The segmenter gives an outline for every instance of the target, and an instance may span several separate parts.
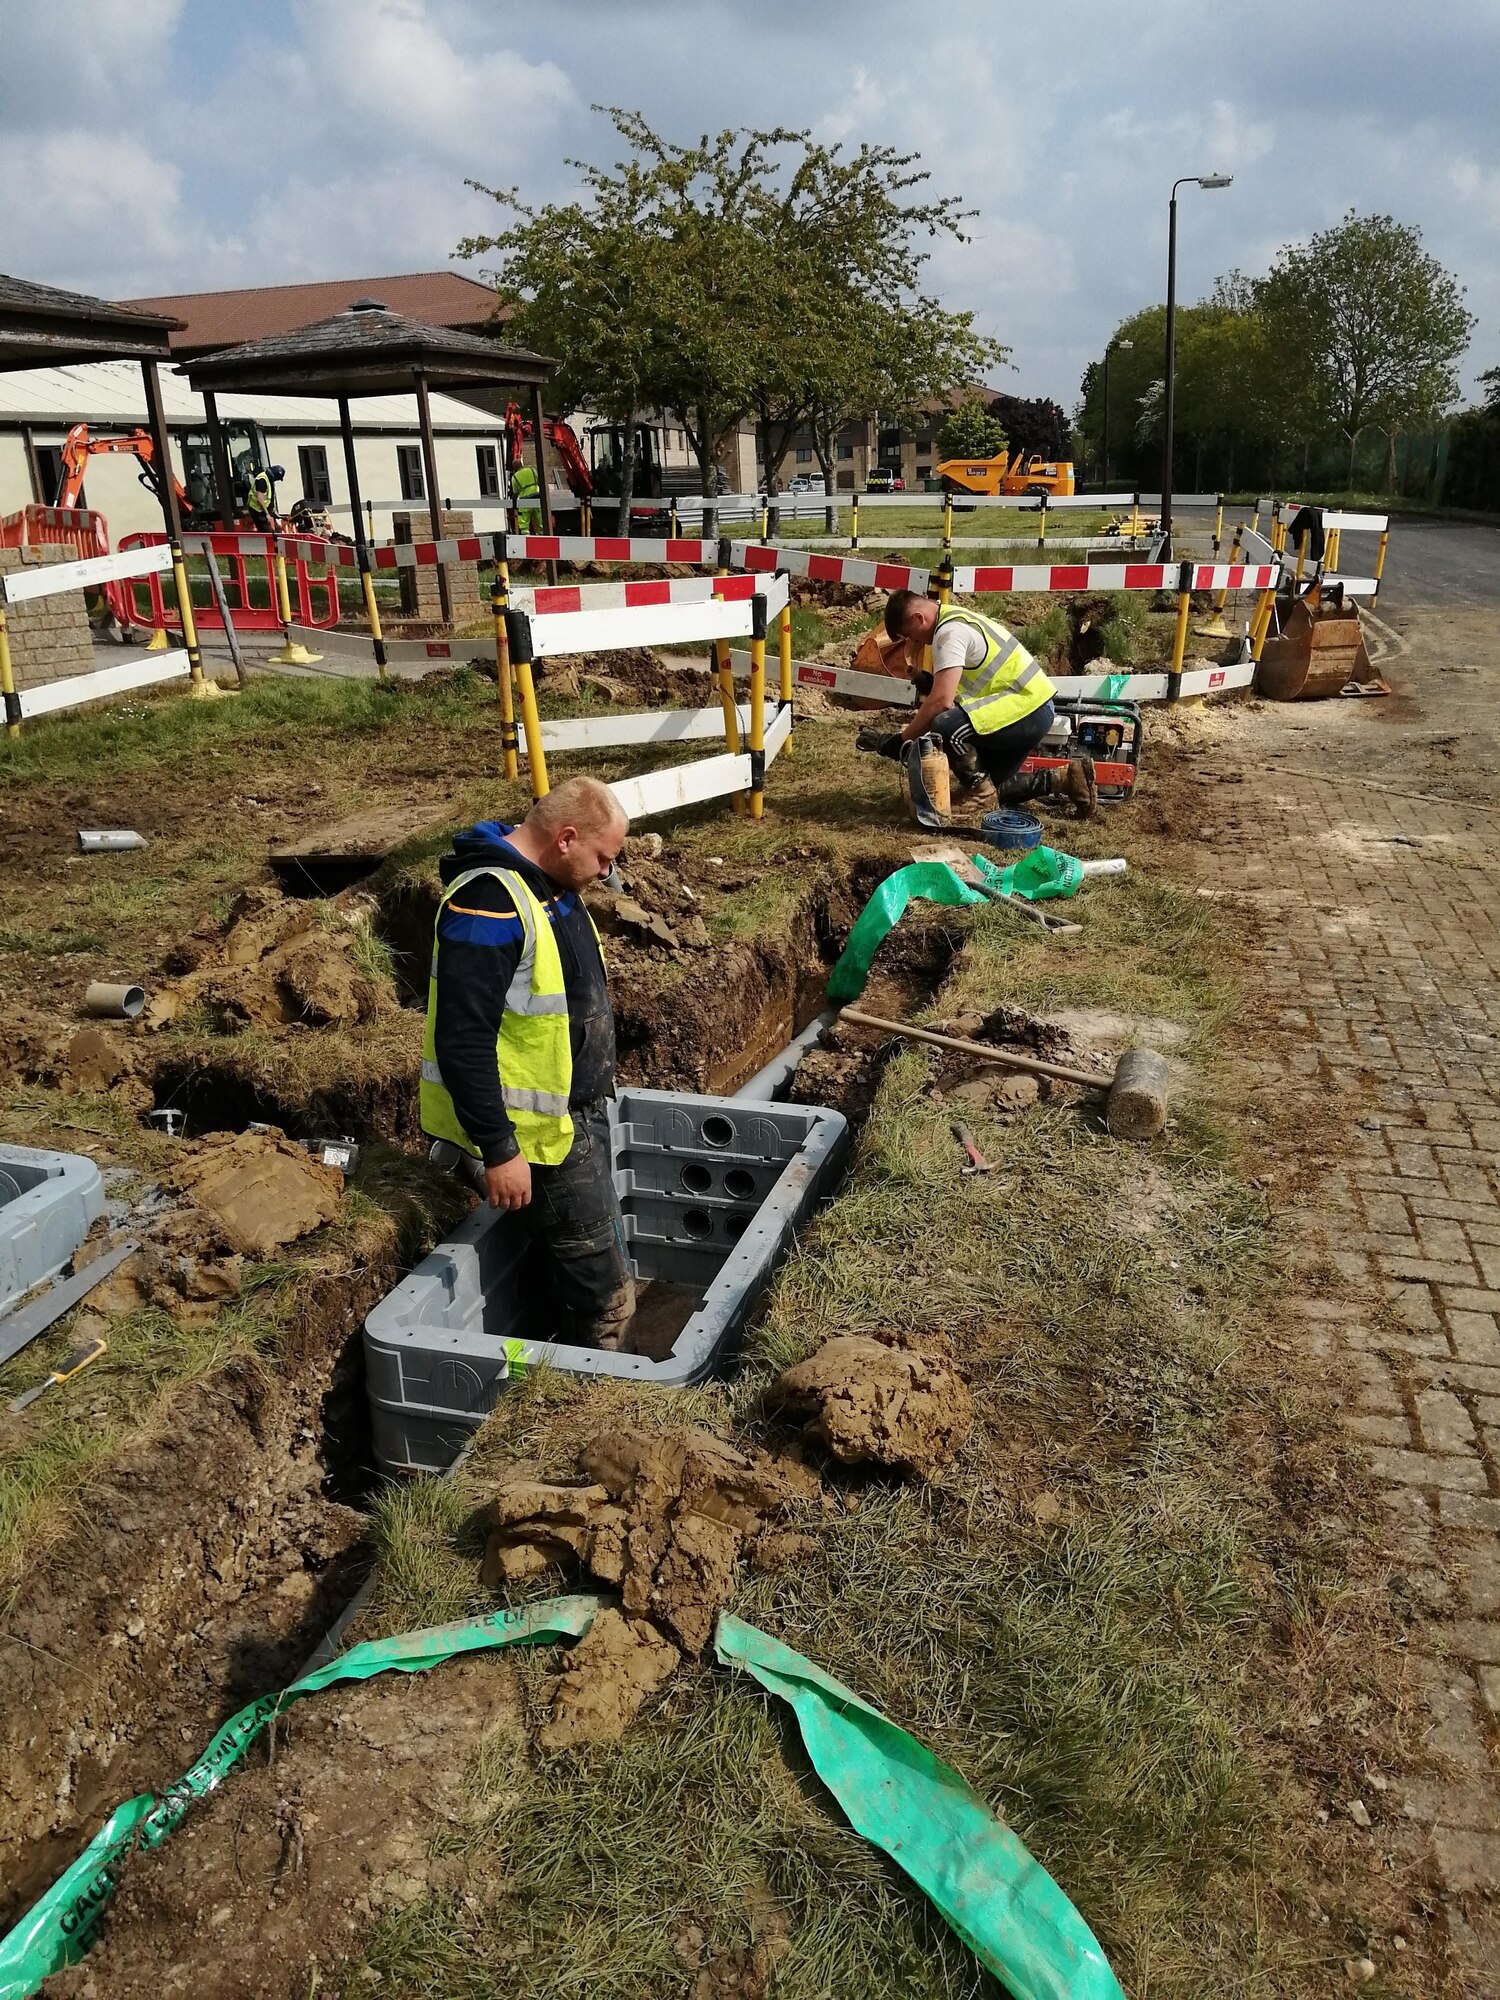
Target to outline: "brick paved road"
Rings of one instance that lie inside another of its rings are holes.
[[[1343,1353],[1358,1384],[1347,1422],[1366,1446],[1419,1620],[1410,1628],[1411,1668],[1428,1706],[1436,1772],[1391,1801],[1426,1831],[1469,1995],[1500,1996],[1500,1590],[1500,812],[1478,807],[1495,796],[1497,777],[1465,711],[1490,707],[1500,687],[1500,647],[1474,614],[1421,616],[1400,616],[1413,653],[1391,670],[1407,700],[1244,711],[1211,765],[1241,771],[1246,782],[1206,798],[1206,814],[1223,818],[1203,859],[1204,874],[1242,890],[1269,919],[1263,950],[1267,990],[1288,1034],[1266,1051],[1260,1090],[1336,1092],[1343,1137],[1309,1224],[1320,1247],[1364,1298],[1307,1303],[1313,1352]],[[1360,785],[1359,772],[1375,767],[1382,785],[1468,794],[1468,804],[1435,804]],[[1326,772],[1323,779],[1289,776],[1285,763]]]

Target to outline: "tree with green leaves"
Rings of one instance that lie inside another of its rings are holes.
[[[1420,229],[1384,215],[1360,216],[1350,209],[1339,226],[1316,233],[1305,245],[1287,245],[1254,292],[1284,393],[1305,405],[1314,422],[1348,439],[1350,485],[1359,434],[1372,425],[1387,432],[1389,460],[1394,430],[1405,424],[1430,420],[1453,404],[1459,391],[1456,364],[1467,348],[1474,323],[1458,280],[1422,248]]]
[[[970,316],[947,314],[916,294],[920,236],[961,235],[965,215],[954,197],[930,197],[916,157],[869,144],[850,154],[788,129],[727,131],[682,146],[659,136],[638,113],[612,108],[608,114],[630,157],[607,168],[581,164],[583,194],[576,202],[532,210],[512,191],[489,190],[516,218],[498,235],[469,238],[460,248],[464,256],[498,252],[497,288],[515,307],[514,334],[562,357],[559,388],[622,423],[645,405],[677,413],[698,460],[705,495],[714,492],[720,455],[747,414],[757,418],[768,469],[773,473],[796,430],[821,423],[853,381],[879,379],[885,408],[916,403],[938,371],[977,366],[1002,352],[974,332]],[[890,317],[921,311],[930,323],[904,353],[889,336]]]
[[[985,460],[996,457],[1007,448],[1005,427],[991,412],[984,398],[971,393],[950,413],[938,431],[937,444],[941,458]]]

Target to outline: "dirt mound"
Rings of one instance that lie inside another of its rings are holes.
[[[843,1464],[871,1463],[927,1478],[952,1459],[972,1428],[972,1407],[969,1393],[944,1347],[933,1345],[919,1350],[866,1336],[840,1336],[828,1341],[809,1359],[781,1373],[768,1394],[768,1407],[804,1422],[807,1436]]]
[[[262,1259],[339,1215],[344,1181],[338,1169],[324,1166],[301,1148],[274,1133],[245,1132],[232,1137],[208,1139],[186,1154],[176,1167],[174,1180],[213,1219],[234,1252]]]
[[[558,655],[541,662],[538,692],[562,699],[576,699],[584,690],[613,704],[629,708],[706,705],[712,697],[711,682],[705,673],[668,666],[647,648],[610,651],[602,668],[593,656]]]
[[[465,1769],[478,1743],[499,1724],[519,1730],[513,1671],[504,1661],[474,1659],[416,1677],[394,1675],[317,1697],[290,1710],[276,1724],[274,1762],[261,1747],[158,1851],[136,1853],[126,1862],[101,1941],[82,1963],[48,1982],[48,1990],[71,2000],[164,2000],[211,1994],[218,2000],[303,2000],[310,1992],[339,1991],[339,1971],[379,1919],[459,1880],[471,1888],[484,1866],[429,1855],[432,1826],[463,1821]]]
[[[538,1743],[545,1749],[571,1749],[588,1742],[618,1739],[648,1699],[663,1686],[680,1663],[680,1651],[647,1620],[628,1617],[611,1607],[598,1612],[590,1629],[568,1657],[568,1667],[554,1685],[550,1718],[538,1730]]]
[[[650,1618],[694,1657],[706,1646],[717,1612],[731,1594],[737,1560],[764,1522],[820,1495],[819,1481],[798,1461],[739,1451],[705,1430],[682,1428],[654,1435],[628,1428],[600,1434],[579,1453],[578,1468],[591,1484],[569,1485],[545,1481],[529,1468],[514,1468],[492,1500],[482,1580],[489,1586],[535,1576],[559,1561],[574,1558],[598,1580],[619,1588],[625,1612],[635,1619]]]
[[[387,998],[358,964],[355,953],[368,918],[362,905],[346,914],[337,903],[290,899],[268,889],[253,889],[240,896],[223,936],[214,937],[209,926],[200,926],[168,959],[169,968],[182,967],[181,976],[159,987],[150,997],[141,1021],[148,1032],[162,1028],[191,1008],[206,1009],[219,1033],[297,1023],[313,1026],[351,1026],[372,1018]]]

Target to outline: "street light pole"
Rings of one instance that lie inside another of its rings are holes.
[[[1177,187],[1193,183],[1205,190],[1221,189],[1232,184],[1233,175],[1211,174],[1179,177],[1172,185],[1169,204],[1169,247],[1165,341],[1164,426],[1165,430],[1160,523],[1162,560],[1170,559],[1171,553],[1174,417],[1176,251],[1177,233]]]
[[[1131,351],[1134,343],[1128,339],[1112,339],[1107,343],[1103,363],[1103,430],[1102,453],[1102,489],[1107,492],[1109,485],[1109,460],[1108,455],[1109,433],[1109,362],[1112,351]]]

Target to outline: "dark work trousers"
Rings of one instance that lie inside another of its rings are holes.
[[[1039,708],[1008,727],[987,733],[976,731],[966,710],[958,703],[938,715],[929,726],[930,732],[938,736],[956,776],[965,782],[973,782],[981,773],[994,783],[1002,802],[1034,796],[1047,785],[1045,774],[1033,774],[1021,780],[1017,776],[1026,758],[1045,737],[1054,720],[1054,705],[1050,698]]]
[[[518,1213],[535,1240],[545,1249],[557,1305],[557,1339],[565,1344],[617,1347],[635,1312],[635,1295],[619,1200],[611,1172],[611,1151],[606,1103],[602,1100],[570,1110],[575,1135],[567,1158],[558,1166],[532,1166],[532,1202]]]

